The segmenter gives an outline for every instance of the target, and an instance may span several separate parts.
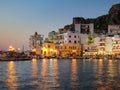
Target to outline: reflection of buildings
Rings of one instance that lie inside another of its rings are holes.
[[[118,73],[116,74],[118,74],[117,87],[120,87],[120,61],[118,61],[117,65],[118,63],[117,69],[118,67],[117,71]]]
[[[113,66],[114,68],[113,64],[113,60],[108,60],[108,71],[107,69],[108,73],[108,77],[114,77],[114,70]]]
[[[98,61],[98,72],[97,73],[98,79],[97,83],[101,85],[103,85],[103,78],[102,78],[104,73],[103,70],[103,60],[101,59],[99,60]]]
[[[79,85],[78,81],[77,83],[78,78],[78,74],[77,65],[76,59],[73,59],[72,62],[71,71],[72,69],[71,74],[71,82],[70,80],[71,85],[73,88]]]
[[[59,79],[58,72],[58,64],[57,59],[50,59],[48,67],[49,67],[48,70],[48,80],[50,81],[47,81],[51,83],[49,85],[48,83],[49,87],[58,87],[59,87],[58,77]],[[50,76],[50,77],[49,78],[49,76]]]
[[[33,78],[37,76],[37,63],[36,59],[32,59],[32,68],[31,66],[32,72],[32,76]]]
[[[8,68],[7,73],[8,71],[7,76],[8,74],[7,85],[9,86],[10,90],[17,90],[17,86],[18,87],[16,75],[15,64],[13,61],[9,61],[11,62],[8,62]]]
[[[47,59],[43,59],[42,61],[41,70],[40,77],[42,77],[41,82],[40,84],[39,82],[39,86],[41,90],[47,90],[48,86],[47,81],[48,83],[47,71],[48,73],[48,60]]]
[[[57,59],[52,60],[54,59],[46,60],[48,59],[43,59],[42,62],[41,72],[40,77],[41,77],[41,81],[39,85],[40,89],[43,90],[47,90],[51,88],[52,87],[56,87],[54,88],[59,87],[58,78],[59,78],[58,73],[58,66]]]
[[[47,73],[48,67],[47,69],[48,64],[48,60],[44,59],[42,61],[41,72],[41,76],[44,77],[48,74]]]
[[[111,82],[115,79],[113,79],[115,76],[115,72],[113,62],[113,60],[108,60],[108,68],[107,73],[106,84],[111,85],[109,84],[113,84],[113,82]]]

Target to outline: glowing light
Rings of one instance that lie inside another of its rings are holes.
[[[19,85],[18,86],[17,80],[15,67],[15,63],[12,61],[11,61],[8,63],[7,76],[8,77],[6,81],[8,86],[9,86],[10,90],[16,90]]]
[[[36,52],[36,51],[35,47],[33,50],[32,48],[32,52]]]
[[[50,52],[54,51],[52,50],[54,49],[50,49]]]
[[[14,47],[10,45],[9,47],[9,51],[14,51]]]

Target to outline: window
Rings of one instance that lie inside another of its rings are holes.
[[[48,48],[50,48],[50,45],[48,45]]]
[[[73,42],[76,43],[76,41]]]
[[[76,49],[76,47],[73,48]]]
[[[69,48],[70,49],[71,49],[70,45]]]
[[[66,49],[66,45],[64,48]]]
[[[73,37],[76,38],[76,36]]]
[[[71,38],[71,35],[69,35],[69,38]]]
[[[71,41],[68,42],[71,43]]]

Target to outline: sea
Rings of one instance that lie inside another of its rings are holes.
[[[120,90],[120,60],[104,59],[36,59],[31,59],[33,60],[21,61],[0,61],[0,90],[101,90],[101,88],[109,88],[112,90]]]

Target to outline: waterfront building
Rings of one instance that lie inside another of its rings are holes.
[[[62,57],[67,56],[80,56],[81,54],[81,45],[79,44],[57,44],[49,42],[47,42],[43,44],[42,51],[42,56],[45,57],[45,56],[48,57],[60,56],[64,56]]]
[[[45,42],[42,47],[42,56],[45,57],[43,56],[49,57],[56,56],[57,55],[57,51],[55,47],[55,43],[49,42]]]
[[[118,54],[120,54],[120,35],[114,35],[113,39],[112,37],[113,41],[113,45],[112,49],[113,53]]]
[[[103,35],[102,35],[99,40],[98,51],[98,53],[104,55],[105,53],[105,49],[106,41],[106,37]]]
[[[108,37],[107,35],[105,45],[105,51],[107,55],[109,55],[113,54],[112,47],[113,49],[113,41],[112,37]]]
[[[120,34],[120,25],[108,25],[108,34],[111,35],[115,35]]]
[[[94,55],[98,54],[98,46],[94,44],[90,44],[88,45],[83,45],[83,55]]]
[[[98,48],[98,54],[104,55],[108,54],[112,54],[112,49],[113,45],[112,47],[113,43],[112,37],[104,36],[106,35],[100,35],[102,36],[95,37],[94,40],[94,46],[95,44]]]
[[[29,41],[29,47],[30,47],[33,52],[34,50],[37,54],[41,54],[41,50],[43,42],[43,35],[39,34],[36,32],[35,33],[35,34],[30,36]]]
[[[57,51],[57,55],[60,56],[80,56],[81,54],[81,45],[79,44],[69,43],[65,43],[67,44],[56,44],[56,46],[55,47]]]

